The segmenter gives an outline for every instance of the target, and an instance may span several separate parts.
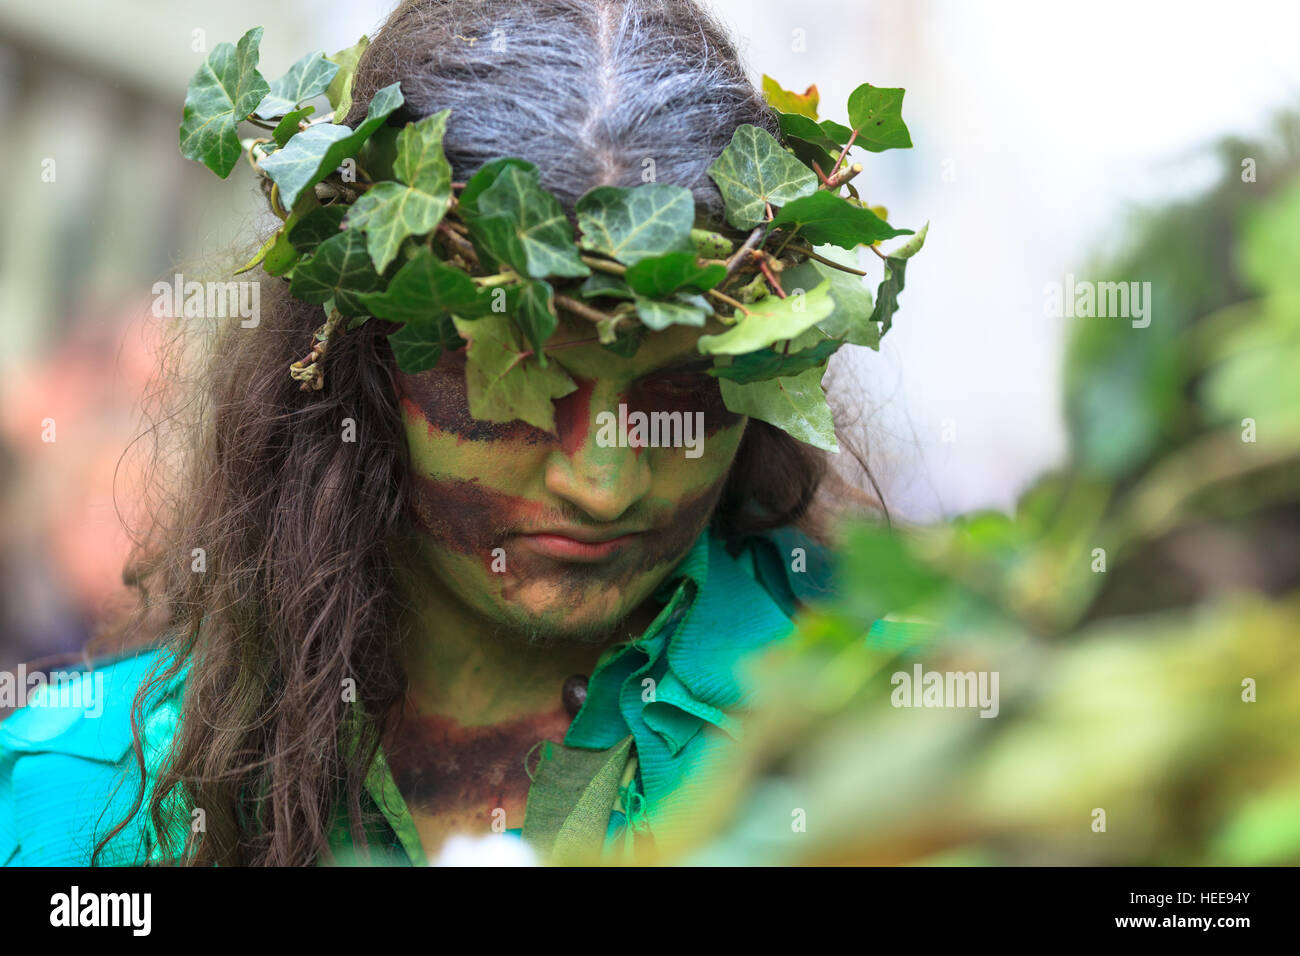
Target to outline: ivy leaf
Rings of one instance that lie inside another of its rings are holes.
[[[346,209],[343,205],[318,206],[305,215],[301,219],[290,231],[289,237],[294,247],[300,254],[307,255],[313,253],[321,243],[338,235]]]
[[[409,374],[416,374],[437,366],[444,350],[460,348],[461,339],[457,333],[451,316],[444,312],[408,321],[387,337],[400,370]]]
[[[779,350],[783,353],[792,354],[809,350],[822,345],[831,338],[818,326],[813,326],[791,339],[773,346],[773,350]],[[785,347],[788,342],[788,349]]]
[[[924,244],[928,231],[929,222],[927,221],[923,228],[910,239],[889,254],[890,257],[902,259],[910,258],[920,251]]]
[[[848,249],[901,235],[912,235],[914,230],[894,228],[871,211],[827,190],[819,190],[812,194],[792,201],[783,207],[773,220],[771,225],[789,230],[798,229],[800,235],[815,245],[833,244]]]
[[[491,311],[491,296],[480,290],[467,273],[443,262],[427,249],[421,248],[412,259],[400,267],[384,291],[364,293],[356,297],[368,314],[395,322],[412,323],[426,321],[444,312],[455,313],[467,318],[477,317]]]
[[[790,113],[777,111],[776,118],[780,125],[782,137],[795,137],[808,140],[829,151],[841,146],[822,126],[818,121],[804,113]],[[828,169],[822,172],[832,172]]]
[[[268,93],[270,87],[257,69],[263,27],[255,27],[247,32],[235,45],[224,41],[214,48],[189,83],[179,130],[180,150],[184,157],[203,163],[222,179],[228,178],[242,152],[236,125],[246,119]]]
[[[635,301],[638,316],[647,328],[658,331],[676,324],[703,327],[712,310],[704,299],[697,295],[693,296],[679,295],[667,300],[651,298],[637,295]]]
[[[260,162],[262,168],[279,188],[281,203],[290,208],[304,189],[309,189],[324,179],[347,158],[355,155],[368,138],[403,101],[398,82],[379,90],[370,102],[366,118],[354,130],[346,126],[329,123],[315,125],[291,138],[286,146]]]
[[[514,223],[509,216],[482,216],[465,219],[474,248],[483,267],[489,271],[497,271],[504,265],[522,276],[528,277],[528,257]]]
[[[881,336],[887,333],[892,325],[892,319],[898,308],[898,296],[904,287],[907,259],[890,256],[885,261],[885,269],[884,278],[877,288],[875,309],[872,314],[872,321],[881,323]]]
[[[263,269],[268,275],[277,276],[282,276],[289,272],[297,263],[299,255],[289,239],[287,231],[288,227],[287,223],[276,233],[273,243],[267,253],[263,262]]]
[[[728,409],[772,424],[801,441],[832,452],[838,452],[832,415],[821,386],[824,369],[819,365],[793,376],[781,377],[741,384],[722,377],[719,383],[722,396]]]
[[[814,287],[824,280],[829,282],[834,308],[829,315],[817,323],[816,330],[835,339],[841,339],[850,344],[879,349],[879,327],[873,319],[872,296],[870,289],[860,277],[813,260],[785,270],[781,277],[788,292],[797,288]]]
[[[878,88],[864,83],[851,92],[848,103],[849,123],[859,131],[854,145],[860,145],[870,151],[879,152],[893,148],[912,148],[910,134],[901,116],[901,108],[905,90],[901,88]]]
[[[730,143],[723,152],[708,168],[708,173],[718,186],[725,202],[727,222],[739,229],[749,229],[766,219],[765,204],[769,203],[778,207],[817,190],[818,180],[814,173],[787,150],[767,131],[750,124],[743,124],[736,129]]]
[[[280,231],[276,231],[263,244],[250,260],[240,267],[234,270],[233,275],[238,275],[251,270],[264,260],[268,252],[275,244],[280,236]]]
[[[720,233],[713,231],[696,228],[692,228],[690,235],[697,256],[701,258],[714,259],[723,259],[728,257],[734,252],[735,246],[733,241]]]
[[[694,225],[695,205],[692,192],[684,187],[667,184],[647,184],[636,187],[597,186],[579,199],[576,209],[583,247],[608,255],[628,265],[669,252],[692,252],[691,230]]]
[[[775,109],[782,112],[797,114],[816,120],[819,101],[819,95],[816,85],[810,85],[802,95],[784,89],[770,76],[763,74],[761,80],[761,88],[765,99]]]
[[[370,259],[366,252],[364,235],[354,230],[346,230],[321,243],[311,258],[302,262],[295,268],[289,292],[294,297],[310,303],[322,304],[332,297],[339,312],[346,316],[369,315],[360,297],[363,293],[377,291],[381,288],[382,278],[374,272]]]
[[[649,332],[646,326],[632,323],[620,325],[616,322],[615,337],[612,341],[600,343],[611,352],[624,358],[630,358],[634,356],[644,338]]]
[[[782,135],[787,141],[798,140],[814,146],[833,163],[834,159],[829,153],[838,153],[851,137],[852,129],[830,120],[815,121],[807,116],[795,113],[778,112],[778,119]],[[829,174],[830,168],[823,165],[823,172]],[[795,144],[791,143],[793,149]]]
[[[577,385],[556,362],[543,367],[521,341],[516,325],[508,315],[492,314],[476,320],[452,319],[457,332],[468,341],[466,377],[470,414],[475,418],[488,421],[507,422],[519,419],[550,432],[555,432],[553,400],[576,390]]]
[[[450,197],[451,168],[441,148],[450,109],[445,109],[416,122],[407,124],[398,136],[394,173],[399,181],[421,192],[440,195],[444,192]]]
[[[751,304],[774,294],[768,284],[765,276],[760,272],[755,274],[747,284],[733,290],[732,296],[744,304]]]
[[[750,312],[728,331],[715,335],[701,336],[696,347],[702,354],[719,354],[738,355],[767,347],[778,341],[793,338],[829,315],[835,307],[830,294],[831,282],[824,280],[808,292],[790,295],[783,299],[773,295],[749,306]]]
[[[660,256],[643,259],[627,269],[624,278],[627,284],[636,292],[649,297],[664,298],[683,288],[688,287],[696,291],[705,291],[717,285],[727,275],[725,266],[718,264],[700,265],[693,252],[675,252]]]
[[[637,296],[623,279],[603,272],[594,271],[590,277],[584,281],[579,291],[583,298],[591,298],[603,296],[629,300],[634,300]]]
[[[825,175],[829,174],[835,163],[835,159],[830,152],[838,151],[840,144],[826,134],[820,125],[808,116],[796,113],[778,112],[777,115],[783,139],[803,164],[811,166],[815,160]]]
[[[569,277],[588,276],[591,270],[581,261],[569,221],[556,198],[540,186],[536,167],[530,170],[512,162],[502,165],[489,185],[470,200],[479,215],[467,215],[471,237],[481,241],[492,259],[505,262],[521,273],[537,279],[552,275]]]
[[[483,164],[467,182],[458,197],[458,209],[464,219],[481,216],[477,201],[482,192],[492,185],[504,170],[512,166],[516,167],[525,173],[534,173],[538,171],[535,165],[525,160],[513,157],[502,157]]]
[[[370,180],[375,183],[395,179],[394,166],[397,149],[397,141],[402,129],[385,122],[365,142],[357,154],[357,162],[369,175]]]
[[[852,130],[831,120],[824,120],[819,123],[802,115],[790,113],[777,113],[783,139],[796,156],[810,168],[815,161],[826,176],[835,167],[839,154],[852,136]],[[849,190],[857,195],[850,183]]]
[[[267,119],[284,115],[298,108],[300,104],[326,91],[339,69],[338,65],[325,58],[324,50],[303,56],[281,77],[270,85],[268,93],[257,107],[254,114],[260,118]]]
[[[797,351],[786,351],[776,348],[769,348],[736,356],[729,365],[716,365],[708,371],[710,375],[740,383],[745,383],[780,377],[792,377],[810,368],[823,366],[843,343],[842,339],[824,338],[813,346]]]
[[[525,284],[514,308],[514,316],[528,343],[536,353],[539,364],[545,367],[548,363],[543,349],[546,341],[554,331],[558,323],[553,304],[553,290],[550,284],[542,280],[534,280]]]
[[[846,144],[852,136],[852,129],[834,121],[827,119],[819,122],[818,124],[823,134],[836,144],[842,146]]]
[[[337,65],[339,69],[326,90],[326,95],[331,106],[335,107],[333,122],[340,125],[351,110],[352,102],[352,86],[356,68],[361,56],[369,46],[369,38],[364,34],[357,43],[328,57],[329,61]]]
[[[315,107],[310,105],[301,109],[291,111],[285,114],[272,133],[272,138],[278,147],[284,148],[290,138],[300,132],[300,125],[303,120],[315,112]]]
[[[360,229],[366,233],[368,249],[377,271],[383,272],[396,256],[403,240],[408,236],[422,236],[434,230],[452,201],[451,168],[442,150],[442,140],[450,110],[446,109],[404,126],[398,137],[394,172],[397,182],[381,182],[367,191],[353,204],[344,221],[348,227]]]
[[[300,227],[302,221],[319,210],[318,200],[312,192],[301,198],[275,235],[263,261],[263,269],[268,275],[279,276],[287,274],[295,265],[299,257],[299,252],[291,240],[292,233]]]

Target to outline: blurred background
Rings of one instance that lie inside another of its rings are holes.
[[[1297,740],[1294,579],[1297,557],[1295,474],[1295,274],[1300,273],[1299,128],[1300,6],[1284,2],[1012,2],[1008,0],[716,0],[708,4],[732,29],[756,84],[764,71],[792,91],[818,84],[822,116],[843,121],[847,93],[861,81],[907,88],[904,111],[916,148],[870,155],[857,187],[902,227],[932,223],[925,249],[910,265],[900,316],[878,353],[845,349],[834,360],[856,372],[872,466],[894,514],[929,528],[913,542],[893,543],[866,530],[845,570],[853,597],[810,630],[799,666],[839,674],[803,729],[851,740],[877,739],[886,721],[929,770],[900,765],[902,749],[858,755],[879,774],[907,773],[920,789],[908,806],[951,822],[939,838],[922,817],[900,819],[888,846],[863,835],[861,859],[1033,859],[1028,835],[1054,831],[1055,819],[1029,808],[1098,775],[1084,761],[1065,767],[1054,754],[1080,751],[1076,723],[1111,732],[1157,727],[1110,766],[1120,795],[1163,821],[1130,835],[1140,860],[1180,820],[1203,840],[1184,856],[1249,845],[1257,858],[1296,826],[1295,800],[1278,796],[1225,837],[1229,812],[1252,780],[1297,797],[1292,749],[1238,700],[1242,676],[1289,675],[1290,709],[1270,713]],[[136,409],[153,369],[152,283],[226,267],[258,245],[268,217],[248,169],[236,168],[233,188],[178,154],[177,132],[186,82],[212,46],[263,24],[262,72],[274,78],[306,49],[339,50],[375,28],[391,9],[387,2],[47,2],[0,7],[0,106],[11,173],[0,239],[0,668],[80,647],[101,617],[125,597],[120,579],[134,486],[117,462],[140,426]],[[887,662],[841,656],[869,615],[914,606],[985,664],[1012,653],[1002,720],[965,722],[950,710],[923,727],[879,706]],[[756,786],[712,852],[734,860],[770,847],[752,836],[764,802],[783,807],[790,787],[815,790],[848,821],[846,795],[869,791],[875,778],[825,778],[825,765],[792,763],[782,733],[757,734],[744,778]],[[1152,323],[1053,317],[1044,307],[1046,287],[1066,277],[1153,283]],[[1210,787],[1230,752],[1252,761],[1231,793]],[[1137,701],[1070,679],[1077,667],[1132,687]],[[992,766],[1019,767],[1029,795],[994,791]],[[1143,687],[1182,668],[1190,675],[1157,693],[1158,713],[1142,710]],[[960,785],[982,795],[957,814],[946,796]],[[1049,674],[1077,695],[1053,712]],[[1215,744],[1190,735],[1214,714]],[[1107,571],[1092,568],[1094,548],[1111,548]],[[877,582],[882,561],[910,571]],[[1238,435],[1249,417],[1261,430],[1249,444]],[[1080,859],[1115,858],[1065,842]],[[781,852],[810,853],[811,839]]]

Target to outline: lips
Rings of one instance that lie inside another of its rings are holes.
[[[645,532],[627,532],[614,537],[580,529],[566,529],[517,534],[518,541],[532,551],[554,559],[579,562],[598,562],[608,558],[636,542],[644,536]]]

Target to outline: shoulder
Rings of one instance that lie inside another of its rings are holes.
[[[0,723],[0,865],[88,865],[96,842],[128,814],[137,792],[133,749],[132,710],[138,689],[156,673],[161,674],[169,662],[166,650],[151,650],[93,664],[83,669],[32,675],[21,666],[13,676],[21,707]],[[184,671],[152,691],[142,710],[146,764],[151,776],[171,741],[179,718]],[[101,859],[107,862],[135,863],[146,833],[140,824],[121,833]]]

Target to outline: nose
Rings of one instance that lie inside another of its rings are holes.
[[[619,447],[617,420],[618,394],[613,388],[591,380],[576,379],[579,389],[555,401],[556,426],[561,446],[553,450],[546,461],[544,480],[548,491],[581,509],[595,521],[614,522],[646,495],[650,488],[651,476],[648,460],[631,447]],[[603,413],[613,416],[611,426]]]

